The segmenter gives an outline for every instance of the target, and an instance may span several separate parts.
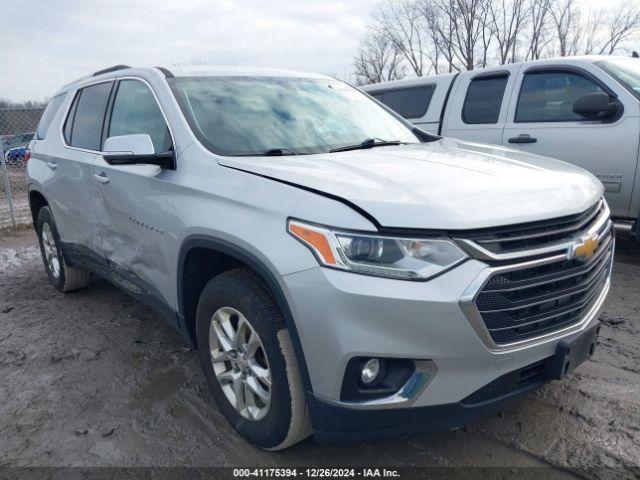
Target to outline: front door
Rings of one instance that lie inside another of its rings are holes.
[[[173,170],[162,170],[152,165],[112,165],[105,161],[102,155],[98,155],[95,162],[94,173],[96,184],[96,215],[98,220],[101,255],[108,260],[110,278],[141,301],[171,314],[169,305],[175,304],[172,294],[175,280],[171,272],[171,256],[165,254],[168,245],[174,240],[171,232],[166,231],[165,226],[170,208],[167,202],[171,195]],[[116,84],[115,93],[105,127],[105,137],[133,134],[149,134],[157,153],[173,150],[173,141],[165,119],[156,98],[148,84],[138,79],[123,79]]]
[[[602,181],[606,191],[605,195],[614,216],[626,217],[629,211],[639,145],[640,118],[632,113],[636,101],[622,88],[613,81],[605,83],[600,74],[576,66],[554,66],[530,68],[520,75],[514,93],[503,138],[503,145],[566,161],[590,171]],[[620,115],[608,120],[589,120],[573,112],[573,104],[579,98],[592,92],[604,92],[623,103],[625,111]]]

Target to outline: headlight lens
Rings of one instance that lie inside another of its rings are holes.
[[[458,264],[468,257],[455,243],[447,239],[429,239],[399,238],[346,232],[300,222],[296,220],[288,220],[288,231],[310,249],[322,265],[370,275],[392,278],[412,280],[426,280]]]

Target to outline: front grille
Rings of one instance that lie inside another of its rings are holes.
[[[555,219],[528,223],[519,225],[479,230],[471,232],[460,232],[459,236],[470,241],[494,254],[503,254],[544,247],[572,240],[578,233],[589,230],[599,219],[606,209],[605,203],[601,200],[586,211],[582,213]]]
[[[607,230],[601,234],[600,245],[593,257],[587,263],[577,259],[569,260],[565,259],[524,268],[499,270],[490,277],[475,298],[475,305],[493,341],[498,345],[502,345],[532,339],[579,323],[587,314],[599,298],[609,276],[614,247],[614,239],[612,230],[609,225]]]

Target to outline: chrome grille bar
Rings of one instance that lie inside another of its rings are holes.
[[[542,232],[513,236],[508,233],[503,237],[499,237],[488,239],[477,239],[476,242],[481,244],[485,244],[520,241],[544,237],[551,237],[564,234],[570,234],[584,229],[588,225],[602,212],[603,206],[602,199],[597,206],[592,208],[588,213],[587,218],[581,221],[576,225],[572,225],[571,227],[546,230]]]
[[[599,311],[610,286],[610,276],[615,246],[615,239],[609,209],[603,199],[582,214],[564,219],[565,223],[551,233],[569,233],[569,237],[551,245],[514,252],[493,253],[485,248],[482,243],[489,240],[478,235],[463,239],[457,239],[472,255],[481,260],[501,262],[494,266],[489,266],[467,290],[461,299],[460,304],[472,326],[491,350],[508,350],[536,342],[578,329],[592,321]],[[589,260],[569,256],[578,241],[594,237],[598,239],[598,247]],[[542,227],[548,230],[550,223],[546,222],[541,226],[539,222],[529,228],[530,238],[545,238],[540,236]],[[511,232],[520,231],[510,237],[520,240],[525,236],[522,227],[515,226]],[[499,233],[506,236],[509,230],[502,227]],[[567,222],[573,222],[574,227],[567,227]],[[520,261],[528,257],[535,257],[530,260]]]
[[[610,264],[607,262],[603,262],[598,268],[596,272],[590,275],[578,285],[568,288],[555,291],[546,295],[542,295],[525,300],[530,303],[521,304],[523,302],[513,302],[519,304],[509,307],[490,310],[480,309],[481,314],[509,311],[514,311],[529,308],[546,303],[553,300],[557,300],[583,292],[589,289],[592,285],[594,278],[599,276]],[[608,261],[611,256],[607,256]]]
[[[534,245],[518,250],[503,250],[494,251],[481,244],[475,235],[471,232],[466,235],[462,234],[455,236],[455,239],[464,250],[474,257],[482,260],[499,261],[508,261],[537,256],[548,255],[553,253],[566,251],[580,235],[596,233],[602,236],[610,229],[611,222],[610,217],[610,211],[605,201],[600,200],[598,204],[600,206],[594,211],[599,212],[589,225],[588,223],[584,230],[571,232],[558,239],[551,235],[551,239],[547,241],[541,241]],[[523,226],[513,226],[512,231],[522,230]],[[500,243],[500,239],[493,242]]]

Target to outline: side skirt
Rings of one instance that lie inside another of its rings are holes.
[[[110,283],[140,303],[160,314],[174,329],[178,331],[190,347],[194,347],[186,330],[182,329],[178,314],[174,308],[167,304],[157,290],[134,273],[119,266],[86,247],[77,244],[63,243],[62,247],[64,258],[71,266],[86,268],[94,274]]]

